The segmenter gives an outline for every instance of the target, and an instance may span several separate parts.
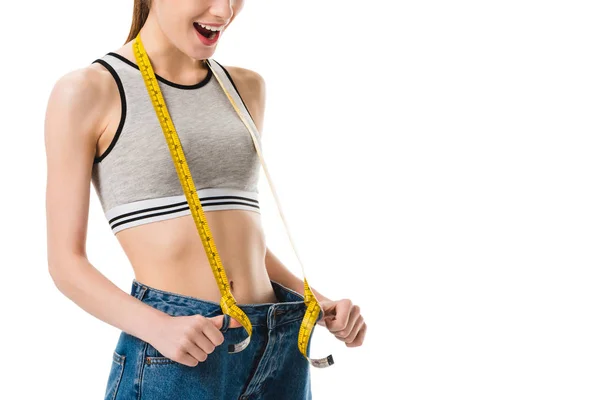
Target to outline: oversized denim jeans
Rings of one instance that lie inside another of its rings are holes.
[[[230,317],[225,314],[222,331],[225,340],[206,360],[192,367],[173,361],[160,353],[149,343],[122,331],[112,355],[111,365],[105,395],[105,400],[266,400],[312,400],[309,363],[299,351],[297,343],[299,330],[306,308],[302,296],[278,283],[271,281],[278,302],[240,305],[251,321],[253,328],[252,338],[248,347],[239,353],[228,354],[228,344],[238,343],[248,336],[244,327],[229,328]],[[134,280],[130,294],[145,303],[172,316],[200,314],[207,317],[223,314],[219,304],[201,299],[160,290]]]

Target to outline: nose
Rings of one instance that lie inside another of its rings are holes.
[[[232,0],[213,0],[210,9],[210,13],[216,17],[223,21],[223,23],[228,24],[232,18],[234,13],[232,3],[235,3],[235,0],[231,1]]]

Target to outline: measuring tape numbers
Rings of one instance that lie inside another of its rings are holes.
[[[152,103],[164,134],[182,187],[198,232],[201,239],[221,295],[220,305],[223,312],[240,323],[248,333],[248,337],[239,343],[229,345],[228,353],[236,353],[245,349],[250,342],[252,334],[252,326],[250,320],[241,308],[239,308],[230,288],[229,282],[214,241],[200,201],[178,136],[161,91],[152,66],[142,43],[139,33],[133,43],[133,51]],[[300,261],[304,278],[304,301],[306,309],[301,325],[298,337],[298,347],[303,356],[314,366],[321,368],[328,367],[334,363],[332,356],[316,359],[308,357],[307,350],[310,338],[321,310],[320,306],[307,281],[304,267]],[[251,135],[254,145],[276,201],[279,212],[288,234],[289,239],[299,261],[298,253],[293,242],[278,199],[257,141],[258,131],[252,120],[245,116],[223,82],[227,78],[218,63],[213,64],[213,60],[209,59],[206,62],[232,105]]]

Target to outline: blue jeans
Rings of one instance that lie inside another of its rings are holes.
[[[230,317],[225,314],[222,331],[225,340],[206,360],[192,367],[173,361],[162,354],[149,343],[122,331],[113,354],[104,400],[257,400],[311,400],[310,365],[300,352],[297,343],[299,330],[306,308],[302,296],[278,283],[271,281],[278,303],[237,304],[248,315],[253,327],[253,334],[248,347],[239,353],[228,354],[228,344],[238,343],[248,336],[244,327],[229,328]],[[219,304],[197,298],[160,290],[141,283],[134,279],[130,294],[145,303],[172,316],[200,314],[207,317],[223,314]],[[319,319],[324,315],[321,311]]]

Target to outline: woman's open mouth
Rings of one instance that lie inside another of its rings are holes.
[[[195,29],[197,32],[199,37],[204,44],[210,45],[215,43],[218,39],[220,35],[221,31],[219,30],[212,30],[196,22],[193,23]]]

